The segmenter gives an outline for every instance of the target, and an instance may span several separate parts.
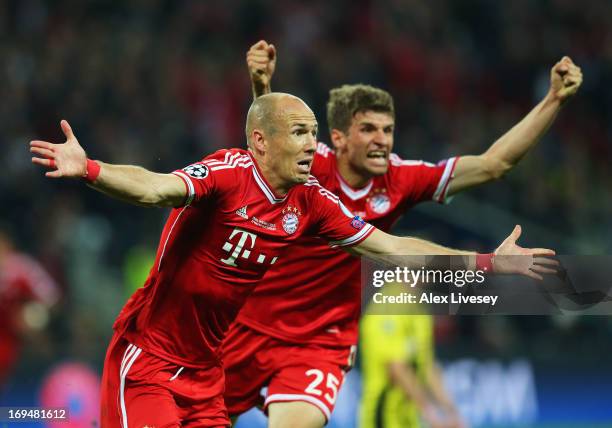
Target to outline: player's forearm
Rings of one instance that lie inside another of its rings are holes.
[[[444,384],[440,368],[437,364],[432,364],[427,374],[427,381],[431,392],[435,400],[443,406],[447,410],[453,412],[457,412],[456,407],[447,392]]]
[[[413,256],[414,257],[404,258],[404,261],[413,262],[414,266],[425,266],[436,267],[436,258],[431,256],[462,256],[453,258],[453,266],[444,266],[456,269],[474,270],[476,267],[476,253],[474,252],[459,250],[446,247],[432,242],[417,238],[409,237],[394,237],[394,244],[395,249],[391,255]],[[444,263],[448,262],[448,258],[444,258]]]
[[[561,101],[550,91],[543,100],[536,106],[518,123],[495,142],[483,155],[489,161],[495,166],[497,176],[502,175],[518,163],[523,156],[538,142],[552,124],[561,108]]]
[[[476,252],[458,250],[439,245],[429,241],[412,237],[400,237],[388,234],[376,228],[366,239],[356,246],[351,248],[351,252],[357,255],[364,255],[384,262],[388,260],[390,256],[413,256],[411,257],[403,257],[401,261],[411,267],[432,266],[435,262],[435,256],[464,256],[453,258],[453,264],[462,264],[459,266],[452,266],[452,268],[460,269],[473,270],[476,266]],[[448,262],[447,258],[444,262]]]
[[[415,373],[402,362],[390,362],[388,368],[389,376],[393,384],[394,384],[400,388],[408,400],[413,401],[422,413],[428,409],[429,405],[426,392]]]
[[[262,84],[261,82],[253,81],[253,79],[251,83],[253,98],[255,99],[263,95],[271,93],[271,85],[269,84]]]
[[[97,161],[100,165],[100,173],[95,182],[88,184],[93,188],[105,194],[129,203],[145,206],[156,207],[167,207],[180,205],[185,197],[185,191],[181,191],[180,178],[169,174],[158,174],[137,166],[108,164]]]

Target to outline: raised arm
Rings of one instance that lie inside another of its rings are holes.
[[[517,225],[511,233],[492,254],[478,254],[474,252],[452,249],[422,239],[410,237],[398,237],[376,229],[365,239],[357,245],[346,250],[354,254],[367,256],[377,259],[383,259],[387,256],[399,256],[403,255],[414,256],[406,259],[407,262],[416,267],[431,265],[435,256],[462,256],[463,264],[459,268],[468,270],[483,269],[492,269],[494,273],[513,274],[518,274],[541,280],[543,274],[557,272],[553,267],[559,264],[554,260],[546,257],[556,254],[553,250],[541,248],[523,248],[515,244],[521,234],[521,227]]]
[[[67,141],[62,144],[55,144],[45,141],[35,140],[30,142],[30,151],[39,157],[33,157],[31,162],[52,169],[44,174],[51,178],[74,178],[85,179],[91,187],[110,196],[134,204],[146,206],[169,207],[183,205],[187,195],[187,190],[182,180],[175,175],[155,173],[137,166],[123,165],[115,165],[89,160],[67,121],[62,119],[61,127]]]
[[[496,141],[487,151],[480,155],[460,157],[457,161],[452,181],[449,183],[448,195],[454,194],[467,188],[488,182],[501,177],[516,165],[521,159],[540,139],[551,125],[564,103],[577,92],[582,82],[582,73],[580,67],[576,66],[569,57],[565,56],[551,69],[550,88],[543,100],[526,116],[517,124]]]
[[[251,81],[252,91],[254,99],[260,96],[271,92],[271,79],[275,71],[276,59],[276,50],[273,44],[269,44],[264,40],[260,40],[250,48],[246,55],[247,64]]]

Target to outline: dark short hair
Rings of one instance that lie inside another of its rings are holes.
[[[387,91],[369,85],[359,84],[353,85],[346,85],[330,90],[329,99],[327,105],[327,117],[328,125],[330,130],[337,129],[343,132],[347,132],[355,115],[360,112],[372,111],[390,114],[394,118],[395,116],[393,98]]]

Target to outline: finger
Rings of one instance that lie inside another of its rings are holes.
[[[556,254],[554,250],[542,248],[531,248],[533,249],[529,249],[529,253],[533,256],[553,256]]]
[[[570,63],[574,64],[573,63],[572,59],[568,56],[563,56],[561,60],[563,62]]]
[[[255,45],[253,45],[252,49],[257,50],[262,50],[267,48],[268,44],[265,40],[261,39],[263,40],[258,41]]]
[[[568,73],[569,71],[569,67],[567,64],[561,63],[555,67],[555,71],[558,72],[556,73],[562,76]]]
[[[270,61],[268,57],[264,57],[262,58],[251,58],[246,61],[250,64],[265,66],[268,64],[269,64]]]
[[[263,40],[259,40],[250,47],[250,50],[254,50],[259,48],[265,41]]]
[[[50,171],[45,173],[46,178],[47,177],[54,178],[60,178],[63,176],[61,172],[58,170],[53,170],[55,171]]]
[[[54,151],[49,149],[37,147],[30,147],[30,152],[44,157],[47,158],[54,158],[55,154]]]
[[[535,265],[530,268],[533,272],[536,272],[542,274],[553,274],[557,273],[557,269],[553,269],[536,265]]]
[[[49,159],[43,158],[32,157],[32,163],[43,166],[48,168],[52,168],[54,169],[56,167],[55,162],[53,159]]]
[[[268,55],[271,60],[275,59],[276,55],[276,49],[274,45],[272,44],[270,44],[268,48]]]
[[[267,65],[254,62],[249,62],[247,65],[250,70],[265,70],[266,68],[266,66]]]
[[[62,120],[60,123],[62,130],[67,139],[71,139],[74,138],[74,135],[71,127],[67,121],[66,120]]]
[[[529,277],[536,280],[542,281],[543,279],[544,278],[540,275],[530,270],[527,270],[524,274]]]
[[[247,57],[247,61],[260,62],[264,63],[268,63],[270,60],[270,59],[267,53],[266,54],[260,55],[250,55]]]
[[[37,147],[46,149],[51,150],[53,150],[54,144],[44,141],[38,140],[34,140],[30,142],[30,147]]]
[[[516,242],[520,236],[522,232],[522,229],[520,225],[516,225],[508,238],[512,240],[512,242]]]
[[[263,49],[261,50],[253,50],[248,52],[247,55],[251,57],[260,57],[264,58],[268,57],[269,53],[268,52],[269,49]]]
[[[543,265],[550,266],[560,266],[560,262],[557,260],[553,258],[539,257],[534,257],[533,260],[533,264]]]

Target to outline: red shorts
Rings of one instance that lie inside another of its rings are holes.
[[[115,333],[109,346],[105,360],[102,381],[101,428],[140,428],[147,426],[159,428],[190,427],[229,427],[230,425],[223,399],[224,378],[222,368],[217,366],[205,369],[194,369],[179,366],[148,353],[126,341],[123,337]]]
[[[328,422],[334,407],[337,396],[345,375],[353,364],[355,347],[346,347],[336,348],[319,345],[289,343],[258,332],[240,323],[233,323],[223,344],[222,355],[226,379],[225,402],[230,415],[237,416],[255,406],[263,406],[265,411],[269,403],[301,401],[308,402],[320,409]],[[265,398],[260,391],[267,386]]]

